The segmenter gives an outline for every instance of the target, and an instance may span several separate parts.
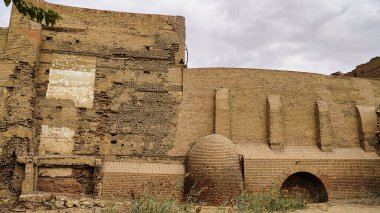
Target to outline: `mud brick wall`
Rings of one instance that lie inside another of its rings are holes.
[[[177,125],[178,110],[182,97],[182,72],[184,52],[184,17],[121,13],[68,7],[47,4],[64,18],[54,27],[44,27],[42,31],[42,38],[40,64],[37,81],[37,103],[36,110],[40,117],[38,121],[40,140],[43,151],[39,154],[84,155],[131,156],[166,156],[167,151],[173,146]],[[45,147],[53,147],[54,141],[42,139],[44,125],[46,129],[59,128],[67,133],[74,132],[73,136],[58,139],[64,144],[72,144],[73,148],[67,152],[58,152]],[[94,73],[93,81],[88,81],[86,88],[82,83],[78,84],[84,77],[85,71]],[[88,103],[83,104],[77,103],[84,100],[86,96],[90,96]],[[70,61],[65,64],[64,60]]]
[[[249,191],[253,191],[257,192],[267,190],[272,186],[280,186],[291,174],[298,172],[309,172],[317,176],[324,184],[328,193],[329,199],[364,197],[374,195],[380,191],[380,176],[379,159],[304,159],[244,159],[245,188]]]
[[[94,168],[86,167],[88,168],[65,168],[53,167],[55,168],[47,167],[39,167],[38,171],[37,184],[37,190],[40,191],[60,193],[83,194],[92,194],[94,186]]]
[[[0,27],[0,52],[1,54],[3,50],[4,50],[6,42],[8,32],[8,28],[4,28]]]
[[[102,197],[107,198],[132,198],[140,196],[145,191],[160,198],[164,198],[170,196],[176,197],[182,200],[185,171],[184,165],[180,164],[149,163],[124,162],[106,162],[104,166],[104,172],[102,184]]]
[[[358,66],[352,71],[344,75],[352,77],[372,78],[380,78],[380,57],[374,57],[376,58],[372,58],[369,62],[362,64]]]
[[[357,116],[354,105],[376,107],[380,101],[379,90],[379,82],[365,79],[329,76],[314,74],[268,70],[216,68],[206,69],[185,69],[183,76],[183,101],[180,114],[180,125],[177,137],[181,143],[177,143],[172,153],[173,155],[186,153],[186,146],[193,143],[197,139],[213,133],[214,129],[215,88],[228,88],[230,101],[231,140],[235,143],[267,143],[267,99],[273,95],[279,95],[282,103],[284,134],[283,142],[285,146],[294,145],[315,146],[317,142],[316,103],[319,100],[325,101],[329,107],[333,141],[332,147],[359,147],[359,141]]]
[[[11,189],[13,192],[20,193],[22,180],[24,175],[24,169],[22,165],[16,163],[16,158],[20,156],[34,155],[34,151],[36,133],[36,129],[34,123],[36,116],[34,108],[35,104],[36,89],[35,88],[36,72],[38,65],[39,50],[41,37],[41,26],[33,22],[17,13],[13,13],[10,22],[10,27],[7,36],[7,42],[4,46],[4,51],[0,52],[0,120],[0,189]],[[4,42],[4,30],[3,29],[0,37]]]
[[[178,109],[182,99],[182,71],[184,60],[185,25],[183,17],[154,15],[133,14],[76,8],[49,4],[42,1],[34,1],[39,6],[57,11],[64,19],[53,27],[42,26],[23,17],[13,8],[6,44],[4,40],[7,30],[1,29],[1,48],[6,50],[0,54],[0,151],[1,158],[0,188],[11,188],[19,194],[23,177],[23,166],[15,162],[18,156],[36,156],[45,157],[57,155],[66,156],[82,155],[115,157],[132,156],[165,157],[168,151],[173,145],[177,127]],[[62,172],[62,168],[50,168],[51,172],[40,174],[37,183],[39,190],[54,191],[61,187],[60,181],[71,183],[79,178],[76,174],[87,171],[87,168],[70,167],[66,168],[77,172],[59,178],[51,174]],[[89,193],[90,182],[94,178],[86,176],[81,182],[85,193]],[[77,185],[69,184],[72,191]]]

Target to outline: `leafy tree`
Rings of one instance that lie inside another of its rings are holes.
[[[32,20],[36,20],[38,23],[42,23],[44,19],[46,24],[48,26],[53,26],[55,25],[57,21],[62,20],[62,18],[58,13],[54,11],[49,9],[47,11],[39,7],[34,6],[32,3],[28,3],[24,0],[4,0],[5,4],[8,7],[13,1],[13,3],[19,12],[25,16],[29,16]]]

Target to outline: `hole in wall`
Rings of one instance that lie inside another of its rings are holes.
[[[144,70],[144,74],[150,74],[150,71],[146,70]]]
[[[281,188],[281,192],[288,195],[288,197],[296,198],[300,198],[310,203],[322,203],[328,201],[328,196],[327,191],[324,185],[320,179],[314,175],[310,173],[306,172],[298,172],[289,176],[283,183]]]
[[[53,39],[54,38],[50,36],[46,36],[46,40],[49,41]]]
[[[115,140],[111,140],[111,144],[117,144],[117,141]]]
[[[77,43],[80,43],[80,40],[76,39],[75,42],[75,43],[79,44]]]

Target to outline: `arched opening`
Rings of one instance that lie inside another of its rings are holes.
[[[281,189],[282,193],[286,194],[290,197],[295,198],[299,198],[305,200],[310,203],[322,203],[328,201],[328,196],[327,191],[324,185],[320,179],[314,175],[310,173],[306,172],[298,172],[289,176],[282,184]]]

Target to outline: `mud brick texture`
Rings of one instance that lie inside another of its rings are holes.
[[[204,202],[210,205],[221,205],[239,195],[243,190],[243,181],[241,167],[237,153],[234,144],[227,138],[221,135],[213,134],[199,139],[190,152],[187,161],[187,170],[189,174],[186,181],[186,189],[190,194],[192,189],[195,192],[199,192],[199,202]]]
[[[271,187],[276,186],[281,186],[288,177],[295,172],[308,172],[317,176],[326,187],[329,199],[338,199],[358,197],[373,196],[380,191],[380,171],[376,164],[380,163],[380,160],[362,160],[348,159],[342,160],[326,159],[328,160],[320,159],[315,160],[305,159],[270,159],[244,159],[244,166],[245,184],[246,190],[257,192],[267,190]]]
[[[67,176],[61,175],[63,176],[53,176],[42,174],[38,174],[37,185],[37,190],[40,191],[60,193],[83,194],[93,194],[94,183],[93,178],[94,172],[94,168],[74,168],[71,173]]]
[[[379,58],[375,58],[346,75],[324,75],[298,72],[252,69],[218,68],[187,69],[185,63],[185,17],[127,13],[78,8],[51,4],[41,0],[30,0],[38,6],[58,12],[64,18],[54,26],[39,24],[21,15],[13,8],[9,29],[0,28],[0,190],[6,189],[17,195],[35,190],[100,195],[106,197],[132,198],[142,193],[145,186],[162,197],[172,195],[179,197],[183,196],[186,159],[191,149],[200,138],[214,134],[220,134],[230,139],[230,148],[235,147],[240,160],[235,155],[231,161],[228,149],[222,145],[200,151],[205,159],[212,159],[217,162],[232,162],[233,167],[223,172],[219,164],[207,171],[214,178],[220,174],[229,174],[235,181],[227,191],[234,193],[241,190],[243,185],[239,179],[244,173],[244,185],[247,190],[256,191],[265,189],[272,183],[281,184],[288,176],[304,170],[321,179],[329,194],[329,198],[341,198],[363,196],[379,191],[380,149],[379,141],[380,99]],[[210,150],[223,150],[213,154]],[[195,166],[203,162],[199,159]]]
[[[102,197],[107,198],[136,198],[141,195],[144,191],[159,198],[164,198],[170,196],[182,199],[183,195],[183,189],[185,173],[184,166],[179,164],[142,163],[112,162],[106,162],[104,168],[104,173],[102,185]]]
[[[281,116],[283,120],[283,137],[281,142],[286,146],[298,145],[313,146],[317,144],[318,136],[316,102],[322,100],[328,105],[331,125],[332,148],[347,148],[360,146],[357,114],[354,105],[372,106],[377,108],[380,102],[380,82],[376,80],[304,73],[280,71],[251,69],[212,68],[184,69],[183,74],[183,100],[179,117],[179,128],[177,137],[180,142],[175,145],[176,154],[187,153],[187,146],[195,143],[197,139],[214,133],[214,104],[215,88],[229,88],[230,106],[231,140],[235,143],[268,143],[267,120],[268,107],[267,100],[271,95],[279,95],[282,103]]]
[[[81,155],[97,157],[104,156],[110,157],[119,156],[156,157],[163,158],[173,146],[177,125],[178,110],[182,97],[182,71],[184,60],[185,25],[183,17],[124,13],[77,8],[50,4],[43,1],[33,1],[36,5],[46,9],[53,9],[64,18],[53,27],[41,25],[22,16],[13,8],[9,29],[0,29],[0,136],[1,178],[0,189],[10,188],[19,195],[23,176],[23,164],[16,164],[16,159],[21,156],[47,157],[56,155],[69,156]],[[60,182],[67,182],[68,191],[91,193],[89,182],[77,184],[78,179],[75,175],[70,177],[39,177],[37,181],[37,189],[46,191],[55,190],[61,186]],[[82,184],[83,190],[77,189]],[[84,99],[89,101],[80,103]]]

